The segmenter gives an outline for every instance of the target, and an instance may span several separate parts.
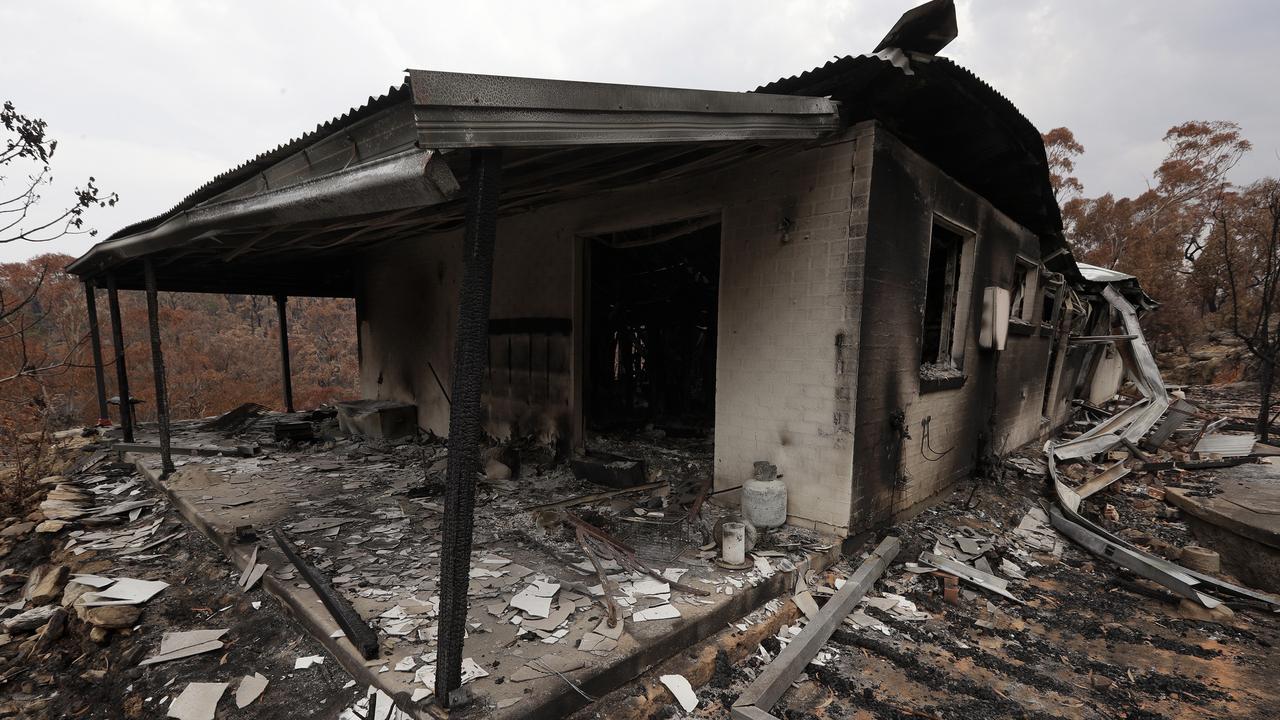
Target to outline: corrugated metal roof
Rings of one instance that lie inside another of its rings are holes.
[[[376,97],[370,96],[364,105],[351,108],[346,112],[328,121],[318,125],[312,130],[286,142],[214,177],[189,194],[170,209],[153,217],[134,223],[118,230],[110,236],[104,242],[131,235],[156,225],[172,215],[192,207],[216,195],[282,158],[297,151],[318,137],[329,134],[351,125],[409,97],[408,80],[398,87],[390,87],[386,93]]]
[[[978,193],[1011,218],[1039,235],[1047,245],[1046,254],[1067,248],[1058,206],[1049,179],[1048,165],[1040,132],[1009,100],[969,70],[944,57],[888,50],[872,55],[845,56],[808,71],[760,86],[756,92],[830,96],[842,103],[842,112],[850,122],[873,119],[953,178]],[[1072,279],[1080,279],[1069,257],[1061,255],[1050,267]]]

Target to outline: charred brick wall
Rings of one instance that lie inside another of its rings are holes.
[[[1050,340],[1039,336],[1011,337],[1004,353],[980,350],[977,344],[983,288],[992,285],[1011,288],[1018,253],[1039,259],[1038,238],[885,132],[875,132],[867,226],[865,288],[862,292],[860,350],[854,432],[854,467],[851,529],[862,530],[890,521],[894,515],[928,499],[971,471],[980,455],[1008,438],[1038,429]],[[945,383],[927,382],[920,373],[925,284],[932,228],[937,217],[969,236],[957,297],[956,333],[962,333],[961,377]]]

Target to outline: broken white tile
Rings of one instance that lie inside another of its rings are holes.
[[[613,628],[609,627],[607,618],[599,623],[593,630],[594,633],[616,640],[620,638],[624,629],[624,624],[622,620],[618,620],[617,624]]]
[[[670,591],[669,583],[648,578],[633,582],[631,586],[634,594],[658,596],[661,595],[669,595]]]
[[[236,690],[235,697],[235,701],[238,708],[243,708],[253,703],[262,693],[268,685],[268,679],[259,673],[249,676],[244,676]]]
[[[635,612],[631,617],[631,620],[636,622],[676,618],[682,616],[677,608],[670,604],[665,604]]]
[[[183,692],[170,704],[166,716],[180,720],[214,720],[216,707],[228,684],[224,682],[220,683],[188,683]]]
[[[394,668],[397,672],[410,672],[414,670],[417,662],[414,656],[410,655],[403,658],[397,662]]]
[[[552,599],[561,585],[542,581],[535,581],[511,599],[510,606],[521,610],[533,617],[546,618],[550,611]]]
[[[815,619],[819,612],[819,607],[809,591],[806,590],[793,596],[793,601],[805,616],[810,620]]]
[[[1000,569],[1004,574],[1015,579],[1026,580],[1026,576],[1023,570],[1018,566],[1006,558],[1001,561]]]
[[[224,648],[220,638],[229,630],[225,629],[212,629],[191,631],[165,633],[162,637],[160,647],[157,654],[138,663],[139,666],[161,663]]]
[[[688,572],[688,568],[668,568],[663,570],[662,576],[670,582],[679,582],[681,577]]]
[[[320,655],[316,655],[312,656],[308,656],[298,657],[295,661],[294,669],[308,669],[314,664],[323,664],[325,657]]]
[[[489,674],[475,662],[473,658],[464,658],[462,662],[461,673],[461,684],[465,684],[475,679],[488,676]]]
[[[77,583],[89,586],[100,590],[109,586],[116,581],[115,579],[86,574],[87,575],[73,575],[69,582]]]
[[[169,585],[162,581],[149,581],[130,578],[117,578],[111,586],[97,592],[87,593],[83,596],[83,604],[87,606],[124,605],[141,604],[149,600]]]
[[[661,675],[660,680],[674,696],[685,712],[692,712],[697,706],[698,700],[688,680],[682,675]]]

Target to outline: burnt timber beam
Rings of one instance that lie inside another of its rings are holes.
[[[159,441],[161,460],[162,478],[174,472],[175,467],[172,459],[168,403],[167,397],[165,367],[161,343],[158,309],[158,292],[156,288],[156,279],[153,265],[150,259],[143,259],[146,290],[146,296],[155,388],[155,403],[159,433]]]
[[[448,707],[451,692],[461,686],[461,669],[468,605],[469,573],[473,530],[476,474],[479,469],[479,444],[481,429],[481,387],[487,364],[489,311],[501,168],[501,150],[495,149],[473,150],[463,251],[463,269],[452,379],[447,465],[439,588],[441,596],[439,618],[438,655],[434,691],[437,700]]]
[[[100,329],[96,303],[96,290],[91,281],[86,281],[84,285],[89,325],[90,342],[95,378],[95,385],[98,408],[98,416],[97,425],[102,428],[110,425],[105,382]]]
[[[107,275],[108,302],[116,369],[120,419],[124,442],[134,442],[132,409],[125,358],[125,348],[116,277],[113,273]]]
[[[287,311],[287,295],[275,295],[278,317],[281,364],[282,385],[285,409],[289,413],[294,413],[293,391],[291,377],[291,366],[288,334]]]
[[[352,606],[343,599],[320,572],[306,563],[279,529],[273,529],[272,534],[281,550],[315,592],[341,628],[346,636],[366,660],[377,658],[379,647],[377,637],[372,628],[361,619]]]

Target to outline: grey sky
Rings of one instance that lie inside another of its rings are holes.
[[[117,208],[95,212],[90,219],[106,236],[120,227],[163,211],[213,176],[399,84],[405,67],[741,91],[822,64],[833,56],[869,51],[913,0],[836,0],[700,2],[648,0],[608,3],[561,0],[533,2],[356,2],[328,0],[242,2],[105,0],[0,2],[5,41],[0,53],[0,99],[12,99],[23,112],[44,117],[60,143],[54,167],[58,185],[46,194],[50,207],[90,174],[122,197]],[[1154,0],[957,0],[961,36],[942,53],[972,70],[1016,104],[1042,131],[1066,124],[1087,149],[1078,171],[1088,194],[1140,192],[1165,151],[1160,137],[1173,124],[1193,119],[1238,121],[1256,148],[1237,169],[1238,182],[1280,173],[1280,106],[1274,49],[1280,42],[1280,5],[1260,0],[1205,2]],[[55,250],[80,255],[92,241],[84,237],[57,243],[0,245],[0,262]]]

